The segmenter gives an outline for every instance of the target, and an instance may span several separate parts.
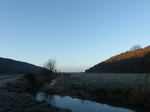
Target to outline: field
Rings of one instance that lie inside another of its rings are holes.
[[[119,73],[73,73],[71,74],[70,75],[70,79],[66,84],[66,86],[69,85],[67,86],[71,85],[72,87],[76,86],[84,88],[88,90],[92,91],[100,89],[110,90],[115,89],[119,89],[123,91],[128,91],[130,88],[130,90],[134,89],[138,86],[145,86],[146,83],[148,87],[149,86],[150,78],[149,79],[150,74],[135,74]]]

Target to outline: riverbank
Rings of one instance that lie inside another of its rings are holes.
[[[40,82],[37,80],[35,80],[33,74],[29,74],[30,77],[28,77],[24,76],[16,80],[5,83],[0,89],[0,112],[34,112],[71,112],[71,110],[66,109],[62,109],[52,105],[48,103],[44,100],[42,101],[38,101],[30,94],[31,90],[35,88],[39,88],[41,86],[41,82]]]
[[[150,105],[150,99],[149,95],[150,91],[149,74],[88,74],[84,73],[82,74],[70,74],[70,76],[59,76],[56,80],[55,78],[55,83],[56,84],[52,85],[47,84],[43,90],[45,93],[62,95],[63,96],[68,96],[75,97],[88,100],[99,101],[105,102],[106,100],[114,103],[115,104],[123,104],[121,105],[137,108],[141,108],[149,109]]]
[[[47,103],[45,100],[41,101],[37,101],[35,98],[30,95],[26,93],[19,93],[13,92],[9,92],[5,90],[0,90],[0,112],[70,112],[69,110],[65,109],[63,109],[59,108]]]

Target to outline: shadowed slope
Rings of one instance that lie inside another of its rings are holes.
[[[17,73],[32,72],[39,72],[43,70],[43,68],[41,67],[35,66],[35,65],[24,62],[13,60],[12,59],[0,58],[0,73]]]

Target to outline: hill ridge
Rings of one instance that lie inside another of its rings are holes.
[[[99,63],[90,68],[84,71],[87,73],[91,73],[89,72],[94,73],[92,72],[99,73],[103,72],[108,73],[117,73],[115,72],[120,73],[118,72],[125,73],[145,73],[150,72],[150,46],[147,46],[147,47],[139,49],[132,51],[127,51],[123,53],[121,53],[115,56],[113,56],[106,60],[101,62],[102,63]]]
[[[0,57],[0,73],[17,73],[32,72],[39,72],[43,70],[44,68],[37,66],[36,65],[21,61],[19,61],[12,59]]]

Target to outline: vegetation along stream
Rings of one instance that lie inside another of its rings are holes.
[[[140,85],[147,85],[147,81],[149,80],[149,75],[133,74],[82,74],[71,74],[68,76],[62,76],[62,75],[53,80],[50,84],[45,84],[44,89],[43,87],[42,93],[40,90],[36,95],[36,99],[40,101],[45,100],[49,103],[55,106],[63,108],[72,110],[72,112],[149,112],[148,107],[147,108],[139,106],[138,105],[141,104],[137,97],[133,94],[131,94],[131,96],[127,96],[125,95],[130,95],[129,92],[127,91],[133,90],[133,92],[132,93],[134,93],[134,88],[136,87],[137,83]],[[133,105],[131,104],[132,103],[139,104],[137,105]],[[105,90],[101,89],[102,87],[106,89]],[[138,100],[133,100],[133,98],[135,98]],[[149,87],[147,86],[143,86],[147,88]],[[137,86],[140,87],[144,87],[142,86]],[[130,101],[132,101],[130,104],[129,100]],[[100,93],[105,92],[102,94]],[[137,94],[139,98],[139,96],[137,93],[136,96]]]

